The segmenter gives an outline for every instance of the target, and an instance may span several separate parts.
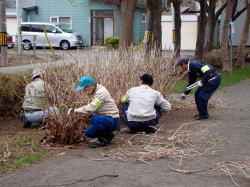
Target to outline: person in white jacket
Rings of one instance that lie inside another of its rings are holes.
[[[36,123],[40,125],[37,127],[41,127],[45,125],[44,120],[46,118],[51,114],[56,115],[59,113],[59,109],[55,107],[50,107],[46,108],[46,102],[47,92],[51,91],[51,89],[48,84],[45,83],[43,79],[43,71],[40,69],[34,69],[32,73],[32,81],[26,85],[25,90],[24,103],[23,101],[22,110],[20,116],[23,123],[23,127],[26,128],[31,127],[32,123]]]
[[[145,74],[140,77],[141,85],[137,87],[134,87],[128,90],[125,96],[123,96],[121,100],[123,104],[122,107],[122,112],[125,119],[125,122],[128,127],[121,130],[132,133],[141,132],[151,133],[155,132],[155,126],[157,125],[162,113],[171,110],[171,105],[168,101],[164,99],[161,93],[151,88],[151,86],[153,83],[153,77],[149,74]]]
[[[91,119],[91,125],[84,130],[85,136],[92,138],[97,138],[97,141],[93,142],[94,143],[89,144],[89,147],[93,148],[105,146],[111,142],[115,135],[114,135],[113,131],[117,130],[117,126],[120,120],[119,113],[117,106],[114,100],[107,89],[103,86],[95,83],[94,79],[92,77],[84,76],[79,79],[79,85],[76,89],[76,91],[81,91],[91,97],[91,98],[88,104],[82,107],[78,108],[71,108],[68,110],[68,114],[79,113],[92,114]]]

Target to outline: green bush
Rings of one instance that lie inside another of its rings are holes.
[[[22,100],[24,95],[24,91],[26,83],[24,76],[25,75],[15,75],[17,74],[10,75],[4,74],[0,74],[0,116],[15,115],[19,113],[20,111],[22,102],[20,101]]]
[[[117,49],[119,47],[119,43],[120,39],[117,37],[109,37],[105,39],[105,45],[110,49]]]

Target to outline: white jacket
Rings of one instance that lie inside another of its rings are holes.
[[[45,89],[45,82],[41,79],[39,78],[35,78],[33,81],[26,85],[25,90],[24,102],[22,107],[25,109],[41,109],[41,111],[44,107],[43,106],[45,103],[46,96]]]
[[[153,119],[156,118],[156,111],[154,107],[155,105],[160,107],[162,112],[171,110],[171,105],[168,101],[164,99],[161,93],[151,88],[150,86],[143,84],[143,85],[136,87],[134,87],[128,90],[125,96],[129,105],[127,112],[127,117],[128,121],[148,121]]]
[[[108,116],[115,118],[119,117],[119,112],[117,106],[115,102],[108,91],[105,87],[99,84],[98,83],[94,94],[90,100],[89,104],[79,108],[75,109],[74,108],[74,112],[83,113],[92,113],[101,115]]]

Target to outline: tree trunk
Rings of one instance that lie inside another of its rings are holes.
[[[247,4],[247,10],[245,20],[244,27],[242,32],[242,36],[239,44],[237,50],[237,64],[236,62],[237,67],[243,68],[244,66],[246,53],[245,48],[245,44],[247,43],[249,31],[250,21],[250,2],[248,3]]]
[[[155,48],[156,52],[159,54],[161,54],[162,33],[161,24],[161,0],[146,0],[147,6],[148,7],[147,14],[147,27],[145,33],[145,39],[144,37],[145,42],[146,54],[149,54],[150,50],[151,52],[152,47]]]
[[[213,0],[209,0],[208,17],[207,34],[205,47],[205,51],[208,52],[212,50],[213,49],[213,45],[215,29],[216,21],[215,16],[215,12],[216,2]]]
[[[203,59],[204,47],[205,40],[206,28],[207,19],[206,16],[206,4],[205,0],[200,0],[200,14],[198,18],[198,26],[197,39],[196,43],[195,58],[201,60]]]
[[[120,45],[121,47],[126,48],[130,46],[132,44],[133,40],[133,28],[134,14],[137,0],[128,0],[130,1],[125,0],[121,0],[121,30]]]
[[[229,40],[228,38],[229,26],[229,22],[230,22],[232,18],[231,17],[235,3],[238,0],[228,0],[226,11],[225,18],[223,25],[223,28],[221,41],[222,47],[221,46],[222,56],[222,71],[225,72],[229,72],[230,70],[229,52],[228,47]]]
[[[175,0],[173,1],[174,13],[174,24],[175,26],[174,30],[175,30],[173,34],[174,34],[173,38],[174,42],[174,57],[178,57],[180,56],[181,42],[181,21],[180,4],[181,4],[180,0]]]

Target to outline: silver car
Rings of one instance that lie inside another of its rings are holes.
[[[54,25],[50,23],[34,22],[23,22],[21,24],[22,38],[24,49],[30,49],[34,43],[37,47],[49,47],[49,43],[54,47],[59,47],[64,50],[69,49],[72,47],[78,47],[83,46],[83,41],[81,36],[76,34],[70,29],[65,28],[61,28],[58,26]],[[47,41],[46,36],[44,31],[45,29],[48,37]]]

